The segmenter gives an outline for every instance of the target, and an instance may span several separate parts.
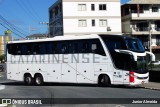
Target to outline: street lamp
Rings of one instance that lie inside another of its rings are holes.
[[[39,24],[42,24],[47,25],[48,32],[48,36],[50,39],[50,33],[49,22],[39,22]]]

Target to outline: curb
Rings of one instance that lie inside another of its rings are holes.
[[[146,89],[153,90],[160,91],[160,88],[147,87],[141,87]]]

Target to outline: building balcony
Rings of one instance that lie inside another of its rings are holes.
[[[151,44],[152,49],[160,49],[160,42],[152,42],[152,46]],[[145,49],[149,49],[149,42],[142,42],[143,45]]]
[[[131,28],[132,30],[131,29],[132,33],[132,34],[137,35],[149,35],[150,31],[149,33],[149,27],[138,27],[136,28]],[[160,34],[160,27],[156,28],[152,28],[151,33],[152,34],[156,34],[154,35],[159,34]]]
[[[155,28],[156,31],[160,31],[160,26],[159,28]]]
[[[142,12],[138,13],[136,12],[138,11],[131,11],[133,12],[127,15],[123,16],[122,15],[122,20],[130,19],[131,20],[160,20],[159,17],[160,17],[160,13],[140,13]]]

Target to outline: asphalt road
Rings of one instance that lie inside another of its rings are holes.
[[[96,86],[98,85],[84,84],[66,84],[54,83],[50,84],[48,83],[43,86],[26,86],[23,84],[24,83],[7,80],[4,73],[0,73],[0,98],[64,98],[83,99],[85,98],[86,100],[92,98],[102,99],[103,98],[113,98],[113,100],[116,98],[121,98],[119,99],[126,98],[126,100],[129,98],[137,99],[142,98],[160,98],[160,91],[156,90],[150,90],[138,87],[129,87],[121,86],[101,87]],[[55,106],[66,107],[76,106],[81,107],[89,106],[96,107],[121,107],[133,107],[137,106],[142,107],[151,107],[149,106],[155,107],[159,107],[160,105],[154,104],[142,104],[138,105],[134,104],[133,105],[129,104],[93,104],[83,104],[79,105],[75,104],[73,105],[67,104],[61,104],[59,105],[46,105],[46,107],[52,107],[50,106],[57,107]],[[30,106],[26,106],[29,107],[37,107],[34,105]],[[24,107],[21,105],[19,105],[15,107]],[[38,107],[41,105],[37,106]]]

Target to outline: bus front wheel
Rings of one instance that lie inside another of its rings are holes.
[[[25,74],[24,79],[25,84],[30,85],[33,83],[33,79],[32,79],[31,75],[26,75]]]
[[[99,84],[101,86],[106,87],[112,85],[110,84],[110,80],[109,76],[105,75],[101,75],[103,76],[100,76],[98,85]]]
[[[35,83],[35,84],[41,86],[39,85],[43,85],[43,81],[44,83],[42,75],[38,74],[40,75],[36,75],[34,79]]]

